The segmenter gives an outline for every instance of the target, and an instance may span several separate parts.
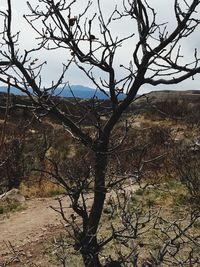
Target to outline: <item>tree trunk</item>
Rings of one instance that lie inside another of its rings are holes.
[[[87,254],[89,255],[84,255],[83,258],[84,263],[85,267],[103,267],[103,266],[100,262],[99,258],[99,254],[98,253],[96,254],[92,254],[91,252],[91,255]]]
[[[94,191],[94,198],[93,203],[89,217],[87,228],[85,231],[84,246],[85,248],[82,254],[85,266],[88,267],[100,267],[103,265],[100,263],[99,256],[99,248],[97,238],[97,232],[102,213],[104,205],[105,198],[106,196],[105,179],[107,163],[107,154],[105,153],[107,146],[106,144],[105,146],[101,146],[101,152],[96,152],[95,163],[95,168]]]

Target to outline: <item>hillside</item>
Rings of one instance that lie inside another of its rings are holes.
[[[177,252],[179,259],[185,260],[192,250],[196,260],[199,256],[199,246],[196,245],[200,235],[200,218],[196,217],[194,222],[190,225],[192,216],[190,212],[199,210],[200,183],[199,179],[200,167],[199,155],[200,151],[199,141],[200,135],[200,91],[160,91],[150,93],[137,98],[123,116],[129,126],[125,138],[120,146],[115,146],[115,152],[111,154],[106,181],[115,183],[117,177],[123,181],[108,191],[106,202],[103,212],[102,224],[99,234],[103,241],[110,235],[115,227],[120,230],[126,243],[124,247],[114,240],[107,249],[102,250],[106,258],[110,256],[115,257],[118,246],[128,251],[132,248],[132,241],[125,231],[126,219],[131,220],[129,225],[138,231],[133,238],[138,254],[141,259],[139,266],[144,266],[142,260],[149,260],[162,252],[164,246]],[[67,266],[73,267],[82,266],[79,254],[73,250],[69,244],[74,244],[71,238],[70,225],[79,226],[79,218],[71,209],[71,203],[66,195],[66,190],[58,185],[58,181],[53,177],[64,178],[75,190],[78,185],[77,181],[82,178],[84,189],[83,193],[90,211],[90,202],[92,198],[93,174],[91,167],[93,163],[93,152],[85,147],[77,140],[73,139],[60,122],[48,116],[43,116],[39,121],[34,109],[26,109],[31,103],[27,96],[10,95],[10,108],[5,122],[5,104],[7,99],[6,94],[0,93],[0,132],[4,142],[0,156],[0,194],[7,190],[9,178],[20,179],[20,192],[27,200],[21,205],[10,202],[5,205],[0,202],[0,224],[3,232],[0,239],[2,250],[0,254],[0,266],[20,267],[26,264],[27,267],[38,266],[60,267],[59,260],[66,259]],[[95,131],[95,117],[91,111],[94,104],[103,112],[102,125],[111,113],[103,111],[110,110],[109,100],[96,102],[87,99],[76,101],[70,98],[55,97],[56,103],[71,116],[77,117],[77,121],[85,131],[92,135]],[[123,123],[119,123],[115,129],[111,139],[114,145],[123,137],[126,129]],[[63,202],[63,209],[66,220],[59,214],[49,208],[50,205],[59,210],[60,206],[58,199]],[[166,267],[179,266],[174,264],[172,254],[166,253]],[[126,210],[128,217],[123,217],[124,211],[129,208],[130,212]],[[199,261],[190,266],[198,267]],[[186,230],[182,231],[183,225]],[[188,174],[190,179],[188,183]]]
[[[97,98],[103,100],[109,99],[108,98],[108,96],[102,92],[93,88],[88,87],[80,85],[72,85],[70,88],[66,86],[66,88],[62,89],[56,89],[53,94],[56,96],[67,98],[72,98],[74,97],[84,99]],[[25,95],[22,93],[17,89],[13,87],[11,89],[11,93],[15,95]],[[0,86],[0,92],[7,92],[7,87],[3,86]],[[120,99],[123,99],[125,95],[121,94],[117,97]]]

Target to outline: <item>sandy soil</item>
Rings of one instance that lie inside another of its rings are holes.
[[[19,252],[26,251],[28,256],[33,257],[29,250],[35,250],[34,247],[36,248],[45,238],[52,236],[59,229],[63,228],[60,215],[49,206],[58,207],[58,200],[47,198],[49,199],[38,199],[28,200],[25,205],[26,209],[20,212],[11,213],[6,217],[1,216],[0,219],[0,266],[18,266],[17,263],[19,260],[15,259],[15,265],[13,262],[13,255],[12,250],[10,245],[12,245],[15,250]],[[46,266],[43,261],[42,265],[34,265],[37,266]],[[48,266],[54,266],[52,265],[48,264]]]
[[[59,213],[55,212],[51,207],[58,208],[58,200],[51,198],[46,198],[44,199],[37,199],[27,200],[25,204],[26,209],[20,212],[11,213],[7,216],[0,216],[0,267],[26,267],[58,267],[48,255],[48,253],[44,253],[48,246],[51,239],[65,232],[62,219]],[[65,210],[65,216],[71,216],[72,211],[69,207],[69,202],[67,198],[62,202]],[[133,185],[125,189],[128,191],[135,191],[139,186]],[[88,206],[90,206],[91,199],[88,195]],[[116,195],[110,192],[107,196],[108,198],[110,194]]]

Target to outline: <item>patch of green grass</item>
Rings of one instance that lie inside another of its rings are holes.
[[[48,191],[47,197],[54,197],[65,193],[65,189],[60,187],[58,188],[52,189]]]
[[[82,267],[83,265],[82,259],[79,252],[74,250],[72,246],[71,245],[71,240],[66,236],[60,235],[52,240],[52,241],[48,243],[46,248],[44,252],[47,255],[52,259],[52,261],[56,263],[56,266],[63,266],[78,267]]]
[[[15,212],[24,210],[25,208],[26,207],[19,202],[15,200],[6,200],[4,201],[0,201],[0,214],[7,214],[11,212]]]
[[[144,189],[140,188],[136,190],[134,194],[138,196],[142,196],[144,193]]]
[[[197,229],[200,229],[200,219],[198,220],[194,223],[194,227]]]
[[[151,208],[156,205],[156,201],[152,198],[150,198],[146,200],[146,203],[149,208]]]

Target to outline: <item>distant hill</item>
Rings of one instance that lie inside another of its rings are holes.
[[[186,90],[182,91],[176,90],[164,90],[160,91],[153,91],[147,94],[146,94],[151,100],[155,99],[155,101],[159,101],[160,100],[165,101],[163,100],[177,99],[181,100],[182,99],[187,100],[188,104],[190,102],[196,101],[195,102],[200,100],[200,90]]]
[[[178,95],[182,96],[183,95],[187,95],[200,94],[200,90],[156,90],[149,93],[150,94],[162,94],[166,95],[167,94],[175,95],[179,96]]]
[[[54,91],[54,95],[61,97],[69,98],[73,98],[74,96],[77,98],[85,99],[89,99],[95,97],[99,99],[104,100],[108,99],[108,96],[102,92],[98,90],[96,90],[92,88],[80,85],[72,85],[71,87],[71,91],[70,89],[66,87],[65,89],[56,89],[56,91]],[[13,87],[11,89],[11,93],[17,95],[25,95],[17,89]],[[7,87],[1,86],[0,87],[0,92],[7,92]],[[118,98],[118,99],[122,99],[126,96],[124,94],[120,94]]]

